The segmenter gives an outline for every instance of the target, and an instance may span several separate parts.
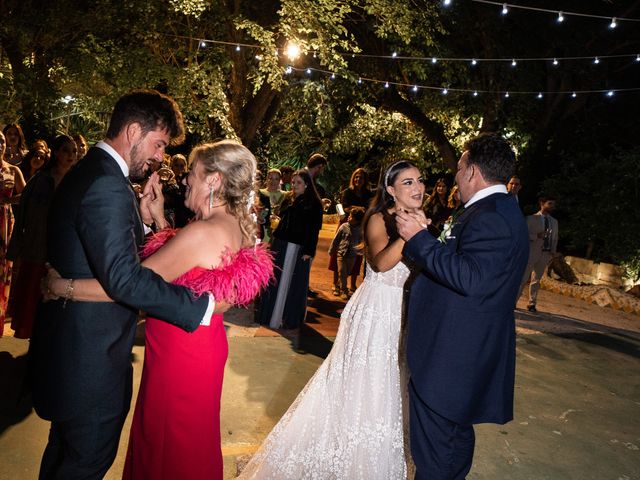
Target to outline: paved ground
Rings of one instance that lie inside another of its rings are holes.
[[[477,449],[470,479],[604,479],[623,480],[640,479],[640,317],[592,305],[541,290],[538,315],[520,309],[516,312],[518,328],[515,420],[506,426],[482,425],[477,428]],[[338,325],[337,316],[344,304],[330,294],[331,278],[326,268],[326,248],[335,226],[327,225],[322,232],[319,250],[312,272],[312,285],[321,295],[311,303],[307,323],[300,337],[288,338],[252,324],[250,311],[235,310],[225,318],[229,328],[230,355],[226,370],[222,410],[222,434],[226,479],[234,478],[237,457],[254,451],[328,353]],[[38,462],[46,441],[48,424],[33,414],[29,405],[16,405],[28,342],[4,336],[0,343],[0,479],[37,479]],[[128,429],[127,422],[118,458],[106,478],[118,479],[122,470]],[[143,354],[143,329],[133,350],[136,385],[139,381]]]

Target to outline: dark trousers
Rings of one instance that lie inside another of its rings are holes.
[[[39,480],[100,480],[106,475],[116,456],[121,432],[129,409],[132,391],[132,385],[130,377],[124,390],[116,389],[113,394],[101,400],[99,405],[86,412],[81,412],[74,418],[62,421],[52,421],[47,445],[44,452],[40,467]],[[124,395],[124,411],[122,400],[114,397]]]
[[[463,480],[471,469],[475,442],[474,430],[472,425],[461,425],[453,422],[443,417],[434,411],[421,399],[412,382],[409,386],[410,410],[410,440],[412,456],[416,467],[416,480]]]

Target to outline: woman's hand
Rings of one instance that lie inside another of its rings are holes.
[[[157,172],[154,172],[149,178],[144,188],[140,203],[140,211],[143,222],[148,225],[152,223],[156,223],[157,227],[161,229],[166,227],[166,221],[164,215],[164,197],[162,193],[162,185],[159,179]]]
[[[47,270],[47,274],[41,281],[41,292],[43,296],[43,301],[56,300],[62,295],[56,292],[60,292],[61,285],[65,284],[65,280],[60,275],[48,262],[45,266]]]
[[[302,257],[301,257],[303,261],[307,261],[313,258],[312,256],[308,255],[302,255]]]

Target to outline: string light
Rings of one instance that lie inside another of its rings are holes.
[[[540,98],[540,95],[556,95],[567,94],[574,98],[579,94],[591,94],[595,93],[606,94],[610,92],[616,93],[621,92],[640,92],[640,87],[625,88],[617,89],[601,89],[565,91],[549,91],[545,92],[535,91],[520,91],[516,90],[504,91],[499,91],[458,88],[401,83],[369,78],[360,76],[357,83],[361,84],[365,82],[375,84],[379,84],[384,86],[384,88],[388,88],[392,85],[400,88],[404,87],[416,92],[422,89],[426,90],[437,91],[443,94],[446,89],[447,94],[454,93],[468,93],[477,98],[481,93],[498,94],[508,98],[514,95],[532,95]],[[331,76],[334,72],[313,68],[302,69],[289,66],[288,69],[300,72],[314,71],[320,73]]]
[[[448,89],[446,88],[445,88],[442,90],[442,94],[445,95],[449,94],[448,93]]]
[[[599,58],[597,57],[595,57],[593,61],[594,64],[599,64],[600,62]]]
[[[614,95],[614,91],[610,90],[611,91],[608,91],[606,95],[609,97],[613,97]]]
[[[310,68],[307,68],[306,71],[307,74],[310,75],[311,75],[312,72]]]
[[[288,58],[292,61],[294,61],[300,56],[301,52],[300,46],[296,43],[292,41],[288,41],[285,48],[285,53]]]
[[[394,51],[392,54],[393,59],[394,58],[397,57],[397,52]]]
[[[473,66],[477,65],[477,61],[476,59],[472,59],[471,61],[471,65]]]
[[[451,0],[444,0],[443,3],[444,6],[447,7],[451,5]]]
[[[201,41],[200,43],[200,47],[203,48],[204,48],[208,45],[207,44],[205,41]]]
[[[515,59],[512,59],[511,66],[514,67],[518,64],[517,63]]]
[[[433,64],[437,63],[437,59],[436,57],[432,57],[431,62]]]
[[[239,44],[237,44],[235,50],[237,51],[235,52],[240,52],[241,50],[241,48]]]
[[[560,23],[564,21],[565,16],[573,16],[589,18],[612,20],[608,28],[616,28],[617,22],[621,21],[634,22],[640,22],[640,19],[636,18],[622,17],[615,17],[575,12],[561,11],[550,9],[534,7],[522,5],[509,4],[496,1],[484,0],[470,0],[474,2],[498,6],[502,6],[501,14],[506,15],[510,8],[532,11],[555,14],[559,15],[556,22]]]
[[[552,63],[553,63],[554,66],[557,66],[559,63],[557,59],[558,58],[554,58]]]
[[[639,53],[636,57],[636,62],[640,62],[640,55]]]
[[[540,91],[537,96],[538,99],[542,99],[543,97],[543,95]]]
[[[335,80],[336,77],[335,73],[332,73],[330,78],[333,80]]]

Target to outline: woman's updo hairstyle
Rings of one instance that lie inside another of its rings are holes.
[[[222,186],[220,190],[214,193],[215,198],[227,203],[226,211],[238,219],[242,233],[250,243],[256,242],[256,223],[249,208],[253,204],[252,199],[257,161],[254,156],[246,147],[235,141],[226,139],[213,143],[202,144],[193,149],[189,157],[189,164],[194,165],[196,161],[201,163],[204,168],[205,174],[220,173]]]

